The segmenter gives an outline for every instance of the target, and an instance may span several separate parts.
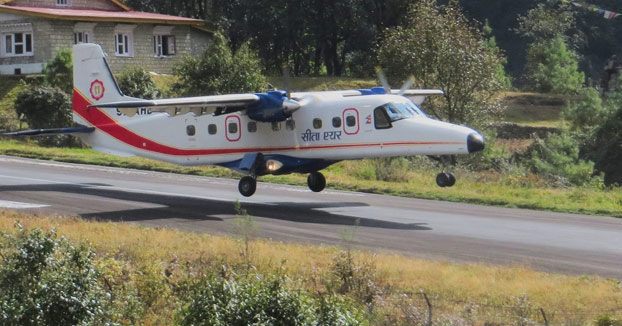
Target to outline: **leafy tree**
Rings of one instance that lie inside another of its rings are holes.
[[[98,272],[94,266],[94,253],[86,246],[74,246],[63,238],[59,239],[53,231],[46,233],[40,230],[25,231],[20,227],[20,232],[16,237],[3,232],[4,241],[0,242],[0,325],[92,325],[97,321],[103,325],[105,292],[98,283]]]
[[[65,49],[61,49],[56,56],[47,63],[44,67],[45,83],[50,86],[59,88],[68,94],[73,94],[73,63],[71,50]]]
[[[158,89],[152,76],[148,72],[143,69],[138,67],[139,68],[133,68],[125,71],[118,77],[118,83],[121,90],[124,94],[129,96],[147,99],[153,99],[162,97],[162,92]]]
[[[539,4],[534,8],[528,11],[526,15],[522,15],[518,17],[519,26],[514,30],[520,35],[531,40],[533,43],[542,44],[546,44],[557,38],[562,38],[564,42],[568,42],[574,46],[578,45],[581,41],[582,37],[576,27],[576,20],[572,4],[566,1],[557,0]]]
[[[15,101],[15,109],[18,116],[24,116],[30,128],[37,129],[57,128],[70,126],[73,124],[72,117],[71,98],[65,93],[59,89],[46,86],[39,86],[41,87],[28,88],[19,93]],[[76,138],[64,135],[62,136],[46,136],[40,138],[39,143],[45,146],[78,146],[79,142]]]
[[[418,81],[418,86],[425,88],[442,88],[445,92],[445,102],[441,104],[428,105],[427,109],[435,116],[453,122],[481,125],[493,117],[499,107],[495,95],[504,88],[497,74],[499,65],[503,59],[498,49],[488,46],[482,32],[475,27],[475,23],[466,18],[454,2],[448,6],[437,6],[433,0],[424,0],[411,5],[403,25],[388,30],[379,47],[379,61],[386,70],[389,78],[394,85],[403,81],[412,73]]]
[[[527,60],[528,74],[528,79],[532,82],[532,86],[535,90],[547,93],[556,93],[565,94],[575,92],[580,89],[585,78],[584,74],[578,70],[578,62],[576,53],[568,49],[562,37],[557,37],[550,42],[540,43],[533,43],[529,49]]]
[[[266,89],[267,81],[261,72],[261,64],[256,54],[250,48],[246,43],[234,54],[222,35],[216,35],[212,43],[200,58],[186,57],[174,70],[179,79],[173,86],[173,90],[184,96],[193,96],[213,94],[241,93],[246,92],[260,92]]]
[[[317,299],[312,298],[309,294],[301,290],[292,290],[287,287],[284,277],[274,277],[266,279],[258,275],[250,275],[247,279],[231,280],[214,277],[201,281],[193,286],[192,294],[187,298],[180,314],[178,324],[183,325],[241,326],[252,325],[262,326],[277,325],[287,326],[292,325],[344,325],[367,325],[358,311],[338,296],[327,296]]]

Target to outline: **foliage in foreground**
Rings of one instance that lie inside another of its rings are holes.
[[[329,326],[366,325],[362,315],[345,302],[343,298],[336,296],[326,295],[315,298],[303,290],[292,290],[287,287],[287,281],[284,277],[274,276],[266,278],[260,275],[251,275],[242,279],[225,279],[221,277],[212,277],[198,282],[191,293],[185,300],[185,306],[180,315],[180,325],[242,326],[249,325],[265,326],[278,325],[286,326],[303,325],[324,325]]]
[[[54,231],[45,233],[38,229],[31,232],[24,231],[20,226],[20,232],[15,236],[2,232],[3,239],[0,243],[0,255],[2,259],[0,265],[0,325],[93,325],[96,321],[103,324],[106,294],[98,282],[99,274],[95,268],[94,255],[91,249],[86,245],[76,246],[63,238],[58,238]]]
[[[67,94],[71,94],[73,91],[73,66],[72,51],[68,49],[61,49],[55,57],[53,58],[45,65],[43,70],[45,83],[53,87],[57,87]]]

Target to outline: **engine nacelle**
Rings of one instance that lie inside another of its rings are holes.
[[[261,94],[255,94],[260,97],[260,101],[254,104],[247,109],[247,114],[251,119],[262,122],[279,122],[287,120],[292,114],[294,112],[300,108],[300,104],[296,101],[288,98],[285,91],[273,91]]]

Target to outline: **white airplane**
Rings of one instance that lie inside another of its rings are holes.
[[[476,130],[428,118],[418,106],[426,96],[444,94],[439,90],[409,90],[411,82],[399,90],[392,90],[387,87],[357,90],[291,93],[282,91],[252,94],[238,94],[151,100],[129,97],[122,94],[108,66],[102,48],[95,44],[80,44],[73,47],[74,84],[73,117],[75,122],[86,127],[18,132],[10,135],[28,135],[58,133],[70,133],[76,135],[95,150],[123,157],[138,156],[187,166],[218,165],[241,172],[246,175],[239,182],[239,193],[248,197],[256,192],[256,177],[269,174],[308,173],[308,187],[315,192],[321,192],[326,186],[326,179],[319,171],[339,161],[379,157],[464,154],[481,151],[484,147],[484,139]],[[455,179],[451,173],[440,173],[437,177],[438,186],[453,186]]]

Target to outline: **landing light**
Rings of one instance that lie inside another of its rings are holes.
[[[275,160],[268,160],[266,163],[266,167],[268,171],[273,172],[274,172],[280,169],[284,165],[280,162]]]

